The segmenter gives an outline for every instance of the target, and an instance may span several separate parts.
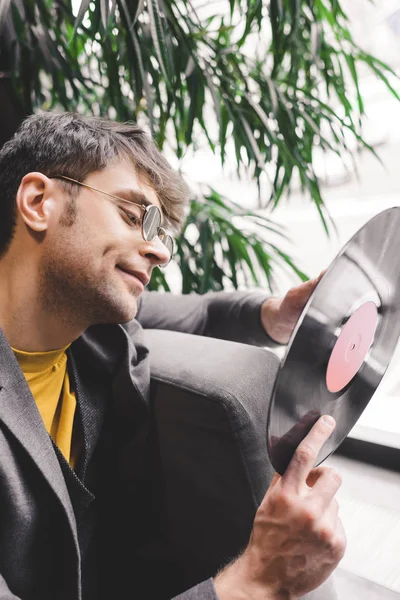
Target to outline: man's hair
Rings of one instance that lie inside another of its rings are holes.
[[[107,119],[83,116],[73,113],[60,113],[43,112],[28,117],[22,124],[11,140],[6,143],[0,151],[0,257],[8,250],[14,235],[17,215],[16,196],[22,178],[29,172],[38,171],[49,177],[63,175],[83,182],[91,172],[100,171],[119,159],[129,160],[137,172],[156,192],[166,218],[168,226],[175,230],[180,228],[184,220],[185,208],[189,199],[189,188],[179,174],[175,172],[157,148],[151,137],[138,125],[130,123],[118,123]]]

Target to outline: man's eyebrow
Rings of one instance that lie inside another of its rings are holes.
[[[115,196],[127,201],[148,206],[152,205],[153,203],[147,199],[147,198],[142,192],[128,188],[124,189],[119,189],[111,194]]]
[[[113,193],[113,195],[129,202],[129,201],[137,204],[141,204],[147,206],[154,205],[154,202],[152,202],[146,197],[144,193],[138,190],[134,190],[130,188],[122,188]],[[164,212],[161,206],[161,211],[163,219],[162,220],[162,226],[164,223]]]

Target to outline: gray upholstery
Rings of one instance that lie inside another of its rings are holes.
[[[280,361],[275,354],[263,348],[212,338],[162,330],[145,330],[145,339],[150,351],[152,408],[155,416],[161,466],[162,492],[166,525],[164,533],[165,554],[168,558],[170,581],[164,580],[165,598],[169,598],[210,577],[241,552],[247,543],[255,513],[268,487],[274,472],[268,457],[266,443],[266,426],[269,402]],[[323,587],[306,597],[310,600],[334,600],[336,596],[329,581]]]

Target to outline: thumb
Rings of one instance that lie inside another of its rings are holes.
[[[277,483],[281,478],[281,476],[277,473],[275,471],[275,473],[272,480],[270,485],[269,488],[272,489]]]

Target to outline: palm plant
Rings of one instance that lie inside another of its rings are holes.
[[[316,146],[341,157],[354,155],[349,146],[349,134],[359,147],[374,152],[361,136],[364,108],[357,73],[360,65],[368,66],[399,100],[390,78],[395,76],[389,67],[357,46],[351,37],[346,16],[338,0],[220,0],[202,8],[197,0],[61,0],[0,0],[0,115],[0,129],[7,138],[23,116],[39,108],[50,109],[58,107],[146,123],[160,148],[176,157],[182,166],[187,155],[205,142],[223,166],[232,153],[239,175],[253,178],[258,184],[260,207],[276,206],[296,176],[318,211],[323,225],[329,233],[329,220],[314,167],[313,150]],[[195,194],[186,225],[178,238],[178,259],[184,292],[217,289],[249,283],[273,286],[273,277],[277,264],[294,269],[301,278],[306,277],[279,247],[279,236],[285,235],[270,219],[246,210],[205,186]],[[168,278],[157,272],[152,282],[153,287],[169,288]],[[354,98],[348,91],[355,88]]]

